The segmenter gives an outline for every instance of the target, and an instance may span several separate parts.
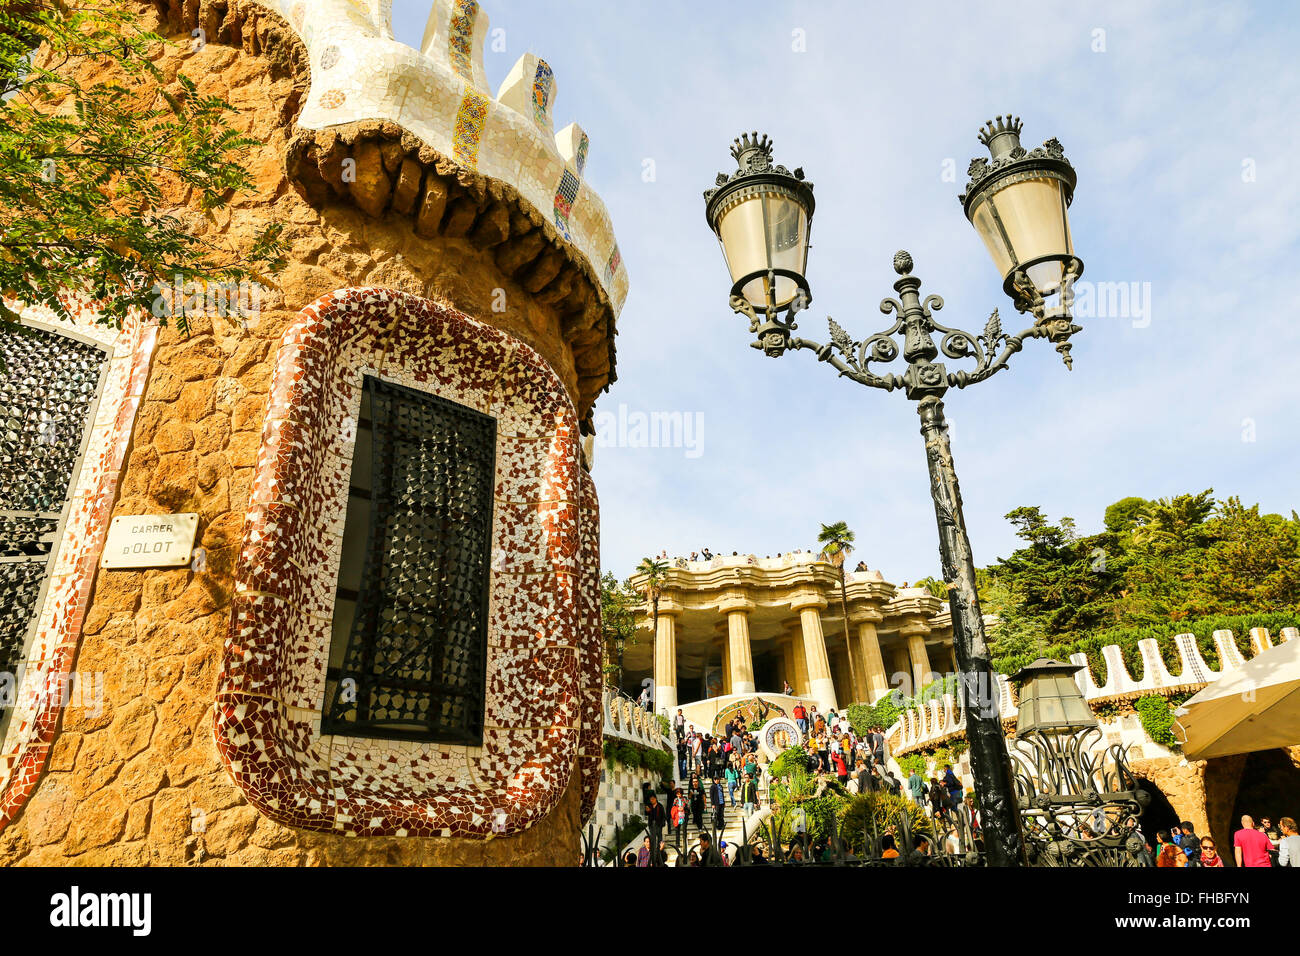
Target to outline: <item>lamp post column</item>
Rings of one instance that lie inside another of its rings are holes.
[[[999,866],[1027,865],[1023,834],[1015,797],[1014,781],[999,712],[998,689],[991,664],[975,582],[975,567],[963,515],[959,488],[947,434],[942,400],[936,395],[923,396],[918,405],[937,520],[944,579],[948,584],[955,653],[960,673],[972,772],[977,785],[988,864]]]

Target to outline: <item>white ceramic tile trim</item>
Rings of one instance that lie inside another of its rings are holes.
[[[562,234],[586,258],[617,315],[626,299],[629,278],[619,256],[612,274],[606,269],[618,248],[604,201],[583,181],[588,138],[575,123],[553,135],[551,112],[559,82],[551,76],[544,123],[539,124],[531,107],[538,58],[526,53],[507,77],[495,98],[487,87],[482,57],[489,18],[475,0],[434,0],[421,52],[395,40],[391,28],[391,0],[252,0],[284,17],[308,48],[312,68],[311,87],[298,123],[306,129],[319,129],[366,120],[386,120],[398,124],[450,159],[456,158],[455,138],[459,113],[467,92],[480,95],[487,103],[474,168],[482,174],[512,186],[555,226],[554,201],[566,168],[578,179],[578,190]],[[452,24],[462,10],[473,21],[469,76],[462,75],[451,52]]]

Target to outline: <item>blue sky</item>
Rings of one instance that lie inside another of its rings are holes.
[[[804,167],[817,195],[808,277],[814,296],[799,333],[823,341],[828,313],[858,339],[887,326],[876,304],[892,291],[891,256],[906,247],[928,292],[945,297],[938,321],[979,332],[994,306],[1011,329],[1024,328],[958,201],[970,157],[987,154],[974,135],[992,115],[1019,114],[1027,147],[1057,136],[1079,174],[1071,222],[1086,281],[1133,283],[1145,307],[1126,316],[1083,318],[1070,373],[1047,342],[1032,342],[995,378],[946,398],[975,561],[986,565],[1017,546],[1003,514],[1025,503],[1074,517],[1084,533],[1098,530],[1105,505],[1126,495],[1163,496],[1209,488],[1283,514],[1300,505],[1296,482],[1300,335],[1291,283],[1300,249],[1300,72],[1294,64],[1300,26],[1289,4],[1205,3],[727,3],[483,0],[493,28],[503,27],[506,52],[485,54],[494,90],[522,52],[542,55],[557,74],[556,127],[577,120],[592,138],[587,175],[610,209],[632,285],[618,325],[618,381],[598,409],[697,414],[703,424],[698,449],[601,447],[594,470],[602,501],[603,565],[623,576],[647,553],[699,550],[765,554],[813,545],[819,522],[845,520],[856,531],[860,557],[898,583],[938,571],[937,536],[915,407],[903,397],[839,380],[807,351],[771,360],[749,346],[746,325],[726,307],[729,282],[716,241],[704,222],[702,194],[718,172],[735,168],[727,147],[742,130],[770,133],[778,163]],[[422,0],[395,0],[398,37],[418,47],[428,7]]]

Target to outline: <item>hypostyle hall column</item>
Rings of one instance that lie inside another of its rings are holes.
[[[803,645],[803,640],[801,634],[792,638],[790,643],[794,677],[792,679],[792,683],[795,687],[797,696],[808,696],[810,692],[808,680],[807,659]]]
[[[874,615],[856,619],[859,649],[859,660],[863,663],[860,672],[861,679],[864,684],[863,697],[869,704],[874,704],[889,692],[889,681],[882,654],[876,627],[882,615]]]
[[[724,696],[732,693],[731,686],[731,672],[729,658],[729,643],[725,633],[719,642],[721,662],[722,694]]]
[[[727,616],[727,636],[730,694],[751,694],[755,692],[750,634],[748,623],[748,614],[756,605],[742,596],[730,595],[720,603],[720,608]]]
[[[816,702],[819,710],[823,713],[831,709],[838,709],[834,685],[831,675],[819,610],[828,604],[823,596],[815,592],[801,592],[791,602],[792,608],[799,613],[807,671],[807,692]]]
[[[677,687],[675,621],[679,608],[665,608],[661,605],[659,610],[654,652],[655,707],[658,712],[667,714],[671,717],[678,704]]]
[[[931,668],[925,644],[925,637],[929,632],[929,626],[923,622],[911,622],[900,629],[900,634],[906,638],[908,654],[910,659],[914,696],[930,681]]]

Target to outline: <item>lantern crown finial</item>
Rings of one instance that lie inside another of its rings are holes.
[[[755,131],[740,136],[734,140],[730,152],[741,170],[746,172],[770,169],[772,165],[772,155],[773,141],[765,134],[760,135]]]
[[[1020,134],[1023,128],[1021,119],[1008,114],[1002,117],[987,121],[986,125],[979,130],[978,137],[980,142],[986,146],[994,159],[1010,153],[1020,146]]]

